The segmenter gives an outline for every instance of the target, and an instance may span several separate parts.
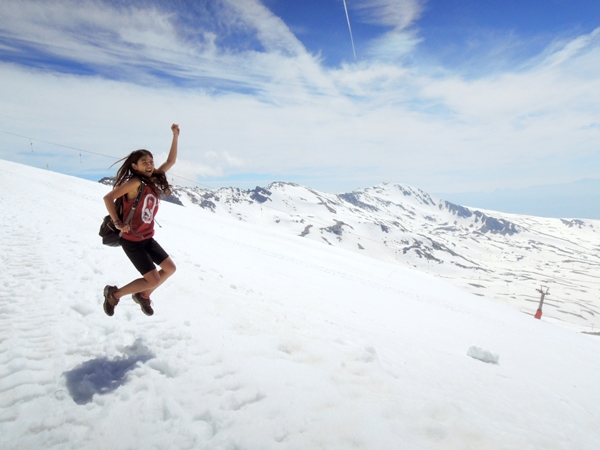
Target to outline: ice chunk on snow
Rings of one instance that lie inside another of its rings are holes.
[[[499,356],[489,351],[475,346],[471,346],[468,351],[467,355],[475,359],[488,363],[498,364]]]

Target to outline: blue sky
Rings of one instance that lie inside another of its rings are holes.
[[[484,192],[568,183],[600,178],[600,1],[346,0],[357,55],[354,59],[343,0],[289,0],[121,1],[65,0],[31,1],[2,0],[0,14],[0,158],[94,179],[114,172],[107,166],[134,149],[146,146],[160,158],[168,149],[171,122],[180,123],[182,130],[180,161],[173,171],[176,184],[253,187],[277,180],[291,181],[331,192],[342,192],[383,182],[407,183],[433,193]]]

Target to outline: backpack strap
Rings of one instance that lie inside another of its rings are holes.
[[[131,209],[125,222],[124,223],[126,226],[130,222],[141,198],[142,193],[143,189],[144,183],[141,181],[138,192]]]

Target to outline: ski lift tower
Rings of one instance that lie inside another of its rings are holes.
[[[538,288],[537,290],[541,295],[540,302],[537,310],[534,316],[534,318],[539,319],[541,319],[542,315],[542,308],[545,297],[545,296],[549,295],[549,288],[545,287],[545,286],[541,286],[539,290]],[[546,290],[544,293],[544,287]]]

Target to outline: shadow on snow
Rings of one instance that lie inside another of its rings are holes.
[[[64,373],[66,380],[66,385],[71,396],[76,403],[82,405],[88,403],[92,400],[94,394],[105,394],[115,390],[126,382],[126,373],[135,368],[139,361],[143,363],[155,357],[150,350],[138,339],[132,346],[126,348],[124,356],[115,358],[111,360],[105,357],[90,360],[85,362],[73,369]]]

